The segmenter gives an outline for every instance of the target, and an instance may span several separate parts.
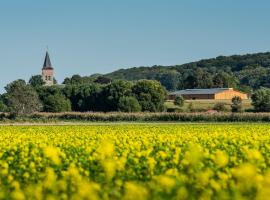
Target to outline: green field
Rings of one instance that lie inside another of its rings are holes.
[[[210,110],[214,108],[215,104],[220,103],[225,103],[226,105],[227,110],[230,110],[231,108],[231,100],[187,100],[186,99],[185,104],[183,108],[182,107],[183,111],[187,111],[190,103],[192,103],[195,110]],[[248,109],[253,109],[253,107],[251,104],[251,100],[243,100],[243,109],[247,110]],[[178,108],[178,106],[175,106],[173,102],[174,101],[166,101],[165,106],[167,108]]]
[[[149,124],[117,124],[113,125],[67,126],[0,126],[0,199],[134,199],[139,200],[150,199],[264,199],[269,195],[270,179],[270,125],[265,124]]]

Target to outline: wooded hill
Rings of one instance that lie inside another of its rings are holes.
[[[215,58],[202,60],[181,65],[169,66],[138,67],[126,69],[121,69],[105,75],[105,77],[113,79],[135,80],[144,79],[152,79],[160,81],[169,91],[180,89],[193,88],[202,88],[225,87],[233,87],[245,92],[249,92],[260,87],[270,87],[270,52],[265,53],[261,53],[241,55],[225,56],[220,56]]]

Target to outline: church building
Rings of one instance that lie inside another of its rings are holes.
[[[46,86],[49,86],[54,85],[54,67],[53,69],[50,59],[49,54],[47,51],[46,54],[45,59],[42,70],[42,75],[43,81],[44,81]]]

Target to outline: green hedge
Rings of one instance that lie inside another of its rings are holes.
[[[91,113],[93,112],[85,113],[78,113],[72,112],[70,113],[38,113],[30,116],[18,117],[14,120],[14,116],[4,113],[0,113],[0,121],[5,122],[54,122],[65,121],[88,122],[149,122],[270,122],[270,113],[211,113],[213,114],[205,113],[143,113],[122,113],[118,112],[112,113]]]
[[[56,114],[48,113],[40,113],[30,116],[22,118],[25,121],[30,120],[39,121],[72,121],[95,122],[119,122],[123,121],[130,122],[187,122],[270,122],[270,113],[216,113],[212,114],[202,113],[118,113],[93,113],[60,113]]]

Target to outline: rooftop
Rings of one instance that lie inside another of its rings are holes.
[[[222,92],[228,90],[233,90],[233,88],[213,88],[209,89],[188,89],[175,91],[170,93],[170,95],[181,95],[198,94],[214,94]]]
[[[53,69],[50,59],[49,54],[50,53],[46,52],[45,61],[44,59],[43,69]]]

